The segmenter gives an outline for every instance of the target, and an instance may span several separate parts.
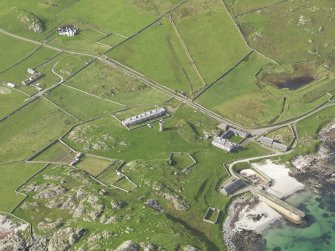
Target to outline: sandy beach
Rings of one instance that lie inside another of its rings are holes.
[[[267,160],[263,163],[252,163],[252,167],[256,169],[260,172],[263,173],[272,179],[272,184],[267,190],[268,192],[273,194],[280,198],[285,198],[300,190],[304,189],[304,185],[289,175],[289,169],[283,164],[277,164],[270,160]]]

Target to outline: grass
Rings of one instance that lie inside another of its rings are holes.
[[[18,91],[8,88],[9,87],[0,86],[0,102],[1,104],[0,117],[2,117],[8,114],[25,103],[26,96]]]
[[[28,1],[14,0],[3,0],[2,3],[2,7],[0,11],[0,15],[1,27],[7,31],[37,40],[41,40],[49,34],[55,30],[60,21],[57,17],[57,13],[58,13],[65,9],[69,6],[73,4],[76,0],[47,1],[33,0]],[[14,9],[16,8],[21,9],[32,13],[40,19],[44,23],[44,27],[45,31],[42,33],[36,33],[26,30],[23,24],[19,22],[17,18],[17,14]]]
[[[135,189],[137,187],[134,184],[129,181],[124,177],[122,177],[122,178],[113,183],[113,185],[117,186],[128,191],[131,191]]]
[[[289,127],[283,127],[268,134],[265,136],[274,139],[286,145],[289,145],[291,142],[293,138],[292,131]]]
[[[51,100],[61,107],[66,111],[78,118],[82,120],[87,120],[109,112],[115,111],[121,108],[119,105],[94,97],[78,91],[65,86],[60,86],[50,92],[46,96]]]
[[[97,176],[98,180],[99,180],[108,185],[110,185],[114,183],[122,177],[118,175],[117,176],[116,170],[120,165],[120,163],[116,162],[112,165],[111,165],[101,173],[99,174],[101,175]]]
[[[0,123],[0,136],[1,140],[0,145],[0,154],[2,162],[14,160],[22,160],[30,156],[35,152],[39,150],[60,136],[74,124],[74,120],[44,100],[38,99],[10,117]]]
[[[245,56],[250,50],[245,43],[242,36],[222,4],[221,1],[197,0],[190,0],[176,10],[173,14],[176,24],[193,58],[206,82],[211,83]]]
[[[175,152],[171,154],[171,156],[172,166],[177,169],[177,170],[182,171],[187,168],[195,164],[196,164],[193,160],[189,155],[188,153],[177,153]]]
[[[125,40],[127,38],[114,34],[112,34],[106,37],[101,40],[100,41],[100,42],[109,46],[114,46]]]
[[[1,194],[0,207],[0,211],[11,212],[18,204],[24,197],[21,195],[15,193],[15,190],[27,179],[38,171],[44,167],[40,164],[27,164],[23,162],[17,162],[10,164],[4,164],[0,165],[0,188]]]
[[[109,48],[100,44],[94,42],[99,39],[102,35],[102,34],[88,27],[84,27],[88,24],[80,24],[80,23],[76,26],[80,27],[80,31],[76,35],[72,37],[62,36],[55,34],[49,41],[48,39],[48,44],[61,48],[66,49],[72,51],[77,51],[96,54],[101,54]]]
[[[263,85],[255,76],[263,66],[268,65],[269,61],[254,52],[231,72],[216,83],[198,98],[197,102],[229,119],[249,128],[270,124],[287,120],[300,115],[311,110],[327,101],[330,96],[324,95],[312,102],[306,102],[304,95],[309,92],[318,88],[318,84],[298,90],[279,89],[272,85]]]
[[[239,17],[238,19],[244,35],[252,47],[281,63],[308,62],[312,62],[317,65],[326,64],[333,70],[335,69],[334,51],[332,49],[335,44],[333,37],[333,33],[329,19],[334,18],[334,14],[331,10],[334,1],[328,0],[319,1],[316,8],[314,1],[309,0],[301,4],[297,1],[288,1],[259,13],[250,13]],[[301,15],[306,22],[298,25]]]
[[[265,65],[268,61],[254,54],[252,54],[225,77],[215,84],[197,99],[198,102],[208,108],[219,113],[225,117],[248,127],[254,126],[267,123],[280,113],[281,107],[281,99],[274,96],[270,95],[259,87],[254,76],[264,63]]]
[[[169,98],[166,94],[151,88],[142,83],[140,80],[133,78],[99,61],[95,61],[90,65],[80,72],[73,78],[68,81],[67,84],[76,88],[98,96],[130,106],[161,104]]]
[[[59,14],[58,18],[65,23],[82,23],[95,28],[103,32],[115,32],[125,36],[129,36],[148,24],[154,20],[158,13],[151,13],[144,10],[145,6],[140,0],[138,6],[132,1],[127,0],[125,1],[116,1],[118,0],[105,1],[104,4],[97,4],[88,0],[84,0],[77,3],[69,8],[65,11]]]
[[[227,2],[227,7],[234,15],[238,15],[251,11],[269,6],[273,5],[281,1],[279,0],[255,0],[251,1],[247,0],[241,0],[237,1],[233,0],[225,0],[226,4]]]
[[[136,70],[163,85],[173,90],[178,90],[190,94],[201,87],[202,85],[188,58],[181,44],[167,17],[160,20],[160,21],[120,46],[110,51],[107,55],[112,58]]]
[[[325,126],[332,121],[333,121],[334,117],[335,108],[334,106],[325,109],[320,112],[301,121],[297,125],[298,137],[298,143],[293,155],[296,156],[315,152],[319,143],[318,136],[319,131]]]
[[[29,57],[16,66],[9,69],[1,74],[1,80],[8,82],[14,83],[18,89],[30,94],[36,93],[36,89],[32,86],[25,86],[20,83],[30,75],[27,72],[27,68],[34,68],[44,61],[53,56],[58,52],[42,47]],[[40,81],[44,81],[43,78],[47,81],[54,79],[52,72],[43,72],[45,75],[39,80],[35,82],[37,83]]]
[[[76,163],[76,167],[81,169],[84,170],[90,174],[95,177],[97,176],[106,170],[113,162],[109,160],[94,157],[88,156],[83,157],[77,165]]]
[[[0,37],[0,48],[6,48],[6,50],[1,50],[1,57],[2,59],[0,63],[0,71],[4,70],[14,64],[21,60],[27,56],[37,48],[37,46],[27,42],[22,41],[18,41],[17,39],[4,35],[1,32]]]
[[[75,153],[73,152],[67,147],[63,144],[58,141],[52,145],[32,160],[37,161],[56,162],[61,163],[70,164],[73,159],[74,159],[75,155]]]

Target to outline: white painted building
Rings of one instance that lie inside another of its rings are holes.
[[[7,86],[13,88],[15,88],[15,84],[11,83],[6,83]]]
[[[78,29],[72,25],[64,25],[66,26],[59,27],[57,30],[58,34],[61,35],[65,35],[69,37],[73,36],[77,33]]]

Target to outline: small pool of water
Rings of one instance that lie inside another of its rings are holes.
[[[291,90],[295,90],[300,88],[314,81],[314,78],[310,76],[302,76],[304,77],[299,77],[287,80],[288,81],[283,82],[279,82],[277,85],[278,88],[282,89],[286,88]]]

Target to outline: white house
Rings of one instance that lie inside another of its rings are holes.
[[[69,36],[67,37],[73,36],[77,33],[78,29],[72,25],[64,25],[66,26],[59,27],[57,30],[58,34],[60,35],[64,35]]]

